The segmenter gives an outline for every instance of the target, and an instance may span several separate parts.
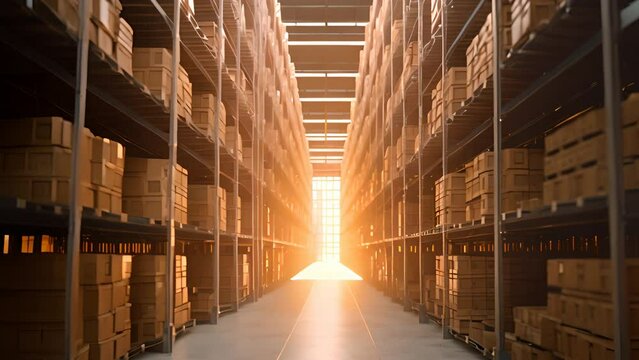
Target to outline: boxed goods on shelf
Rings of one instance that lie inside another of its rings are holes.
[[[533,199],[541,198],[541,191],[543,175],[542,150],[519,148],[503,149],[502,156],[502,212],[509,212],[514,211],[521,207],[523,202]],[[484,152],[476,157],[473,161],[465,165],[466,203],[466,220],[472,222],[494,214],[494,154],[490,152]]]
[[[233,295],[233,289],[235,288],[235,284],[233,284],[233,256],[221,254],[220,257],[220,304],[227,304],[235,301],[235,297]],[[237,275],[237,281],[238,291],[237,296],[241,299],[248,296],[249,288],[249,279],[250,281],[249,271],[248,254],[238,254]]]
[[[478,35],[474,38],[466,52],[467,60],[467,77],[466,86],[467,92],[466,97],[471,98],[476,90],[486,86],[487,80],[492,76],[493,66],[493,48],[492,25],[492,14],[488,14],[487,18]],[[507,53],[511,46],[511,21],[510,4],[502,4],[502,46],[502,58]]]
[[[110,359],[123,357],[127,354],[131,346],[131,305],[129,301],[129,274],[126,270],[131,259],[129,256],[102,254],[84,254],[80,256],[81,282],[83,290],[84,340],[90,347],[89,358],[94,359]]]
[[[465,175],[461,173],[452,173],[446,175],[435,182],[435,210],[436,226],[455,224],[464,222],[465,216],[465,182],[464,184]]]
[[[37,202],[69,204],[69,182],[71,174],[72,148],[72,124],[58,117],[42,117],[21,119],[3,120],[0,124],[0,131],[4,134],[0,151],[0,193],[6,196],[14,196]],[[81,147],[80,170],[80,205],[117,213],[121,212],[122,168],[124,159],[124,148],[119,143],[93,135],[88,129],[84,129]]]
[[[407,125],[404,129],[404,131],[397,141],[396,148],[396,165],[397,169],[403,169],[404,163],[409,161],[413,153],[415,136],[417,135],[418,131],[417,126],[411,125]]]
[[[129,74],[133,74],[133,30],[129,24],[124,19],[120,19],[119,24],[119,30],[117,34],[117,39],[114,47],[115,59],[119,66]]]
[[[231,195],[231,201],[228,205],[228,209],[227,214],[228,223],[230,226],[229,231],[235,233],[241,233],[242,225],[242,200],[238,195],[235,203],[237,206],[237,208],[233,208],[234,205],[232,199],[232,193]],[[250,219],[250,217],[247,218]]]
[[[141,344],[145,342],[155,340],[162,337],[165,314],[166,301],[165,297],[166,285],[165,281],[166,267],[166,256],[162,255],[134,255],[132,261],[132,269],[130,282],[131,320],[132,325],[131,340],[133,344]]]
[[[5,277],[0,286],[2,292],[1,303],[2,313],[0,327],[4,335],[0,340],[5,355],[14,358],[62,358],[64,354],[64,318],[66,259],[65,254],[32,254],[4,255],[0,261],[0,267],[4,273],[12,272],[17,276]],[[77,321],[74,325],[76,349],[76,359],[101,359],[100,354],[106,354],[111,359],[123,356],[130,350],[130,321],[127,310],[130,306],[127,296],[128,276],[124,269],[129,258],[121,255],[93,254],[81,254],[79,258],[80,262],[80,302],[74,306]],[[115,346],[118,341],[121,347]]]
[[[91,7],[91,20],[89,24],[89,40],[98,46],[97,47],[109,56],[113,56],[114,45],[118,39],[118,34],[120,27],[120,14],[122,10],[122,5],[119,0],[94,0],[89,3]]]
[[[554,202],[572,201],[578,198],[602,195],[607,194],[607,170],[605,122],[605,113],[603,109],[593,109],[576,115],[562,126],[546,136],[545,141],[546,148],[543,192],[544,204],[548,205]],[[639,152],[636,139],[639,132],[639,127],[635,114],[639,106],[639,94],[633,94],[622,104],[623,136],[624,140],[623,157],[624,185],[626,189],[639,188],[639,167],[637,163]]]
[[[147,48],[133,47],[133,74],[135,78],[148,87],[151,93],[163,102],[165,107],[169,107],[170,103],[171,85],[171,72],[172,56],[168,49],[162,48]],[[184,119],[191,120],[192,114],[192,85],[188,77],[186,70],[180,65],[178,71],[177,114]]]
[[[550,19],[556,11],[558,1],[554,0],[514,0],[512,3],[512,41],[513,47],[517,47],[520,41],[524,42],[528,38],[528,34],[530,33],[540,26],[546,21]]]
[[[201,228],[206,229],[215,229],[217,224],[214,212],[214,203],[218,200],[219,216],[219,229],[222,231],[227,231],[227,197],[226,190],[220,187],[216,187],[212,185],[192,185],[188,186],[189,193],[188,194],[188,222]]]
[[[168,218],[168,203],[169,199],[168,188],[168,179],[169,163],[167,159],[126,158],[123,182],[123,211],[131,215],[147,217],[153,219],[163,221]],[[188,174],[187,170],[176,164],[174,185],[175,193],[175,220],[181,223],[187,223]]]
[[[175,287],[174,310],[174,318],[173,322],[175,327],[179,327],[182,326],[191,320],[191,304],[189,301],[189,289],[187,283],[187,257],[182,255],[176,255],[175,260]]]
[[[217,23],[208,19],[201,19],[203,20],[198,19],[198,24],[200,28],[203,32],[206,37],[206,43],[208,47],[213,53],[216,57],[220,48],[218,32]]]
[[[228,126],[226,130],[225,141],[225,145],[229,151],[233,156],[237,157],[240,162],[242,162],[243,144],[241,134],[240,136],[239,131],[236,133],[237,130],[235,126]]]
[[[192,106],[193,104],[192,115],[193,123],[207,135],[212,139],[215,139],[214,131],[216,115],[217,99],[212,93],[200,93],[196,92],[193,96]],[[218,127],[218,138],[221,144],[224,145],[226,134],[226,110],[223,102],[221,103]]]
[[[444,84],[445,88],[442,90],[442,81],[439,81],[435,89],[433,89],[431,94],[432,106],[427,118],[427,122],[428,132],[431,136],[441,131],[442,119],[445,109],[446,111],[446,117],[449,118],[461,107],[462,103],[466,98],[466,93],[465,89],[467,68],[463,67],[451,67],[445,77]],[[443,108],[445,102],[447,108]]]
[[[494,319],[494,262],[492,254],[488,255],[454,255],[449,257],[449,284],[448,305],[451,315],[451,323],[454,331],[467,335],[473,322],[480,322]],[[525,262],[515,257],[504,258],[504,296],[505,328],[510,332],[514,327],[512,308],[518,306],[543,304],[545,300],[546,287],[543,279],[545,275],[545,260],[540,258],[527,258]],[[443,260],[441,256],[436,256],[437,292],[438,299],[443,299]]]
[[[67,27],[77,33],[79,20],[78,9],[78,2],[71,0],[44,0],[43,2],[48,5],[51,9],[58,17]]]

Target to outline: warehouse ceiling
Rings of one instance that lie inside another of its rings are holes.
[[[289,46],[292,61],[295,65],[298,84],[303,110],[304,122],[315,176],[339,176],[347,127],[350,122],[350,101],[354,98],[356,77],[359,66],[359,52],[363,48],[365,26],[368,21],[371,0],[280,0],[282,20],[287,27]]]

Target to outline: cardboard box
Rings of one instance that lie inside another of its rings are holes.
[[[106,340],[114,335],[114,314],[108,311],[107,313],[94,317],[84,318],[84,341],[91,343],[97,343]]]
[[[131,334],[130,330],[127,330],[115,336],[114,345],[114,350],[115,358],[118,359],[124,357],[128,352],[131,348]]]
[[[83,291],[83,305],[84,315],[87,317],[94,317],[113,310],[113,284],[101,284],[99,285],[86,285],[82,287]]]
[[[162,255],[136,255],[132,257],[132,277],[140,277],[149,276],[164,275],[166,272],[166,256]]]
[[[116,307],[122,306],[128,302],[129,300],[130,287],[129,286],[129,279],[124,279],[126,280],[121,280],[113,283],[113,306]]]
[[[110,360],[114,359],[115,343],[115,336],[108,339],[97,343],[92,343],[88,345],[90,345],[90,349],[89,353],[90,359],[103,360]]]
[[[114,323],[113,327],[115,332],[118,333],[122,332],[122,331],[131,329],[131,304],[126,304],[116,308],[114,314]]]
[[[70,149],[72,142],[72,123],[59,117],[38,117],[34,118],[12,119],[6,119],[0,122],[0,143],[2,147],[33,146],[58,146]]]
[[[99,254],[81,254],[80,259],[80,267],[81,271],[80,284],[85,285],[106,284],[116,282],[122,280],[123,264],[123,258],[121,255]]]

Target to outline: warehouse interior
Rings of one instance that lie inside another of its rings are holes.
[[[0,3],[0,222],[0,357],[10,359],[120,360],[125,359],[451,359],[580,360],[639,359],[639,223],[639,73],[639,0],[5,0]]]

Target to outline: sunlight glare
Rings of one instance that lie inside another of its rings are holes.
[[[329,261],[318,261],[311,264],[294,276],[291,280],[331,280],[354,281],[361,281],[363,278],[339,262]]]

